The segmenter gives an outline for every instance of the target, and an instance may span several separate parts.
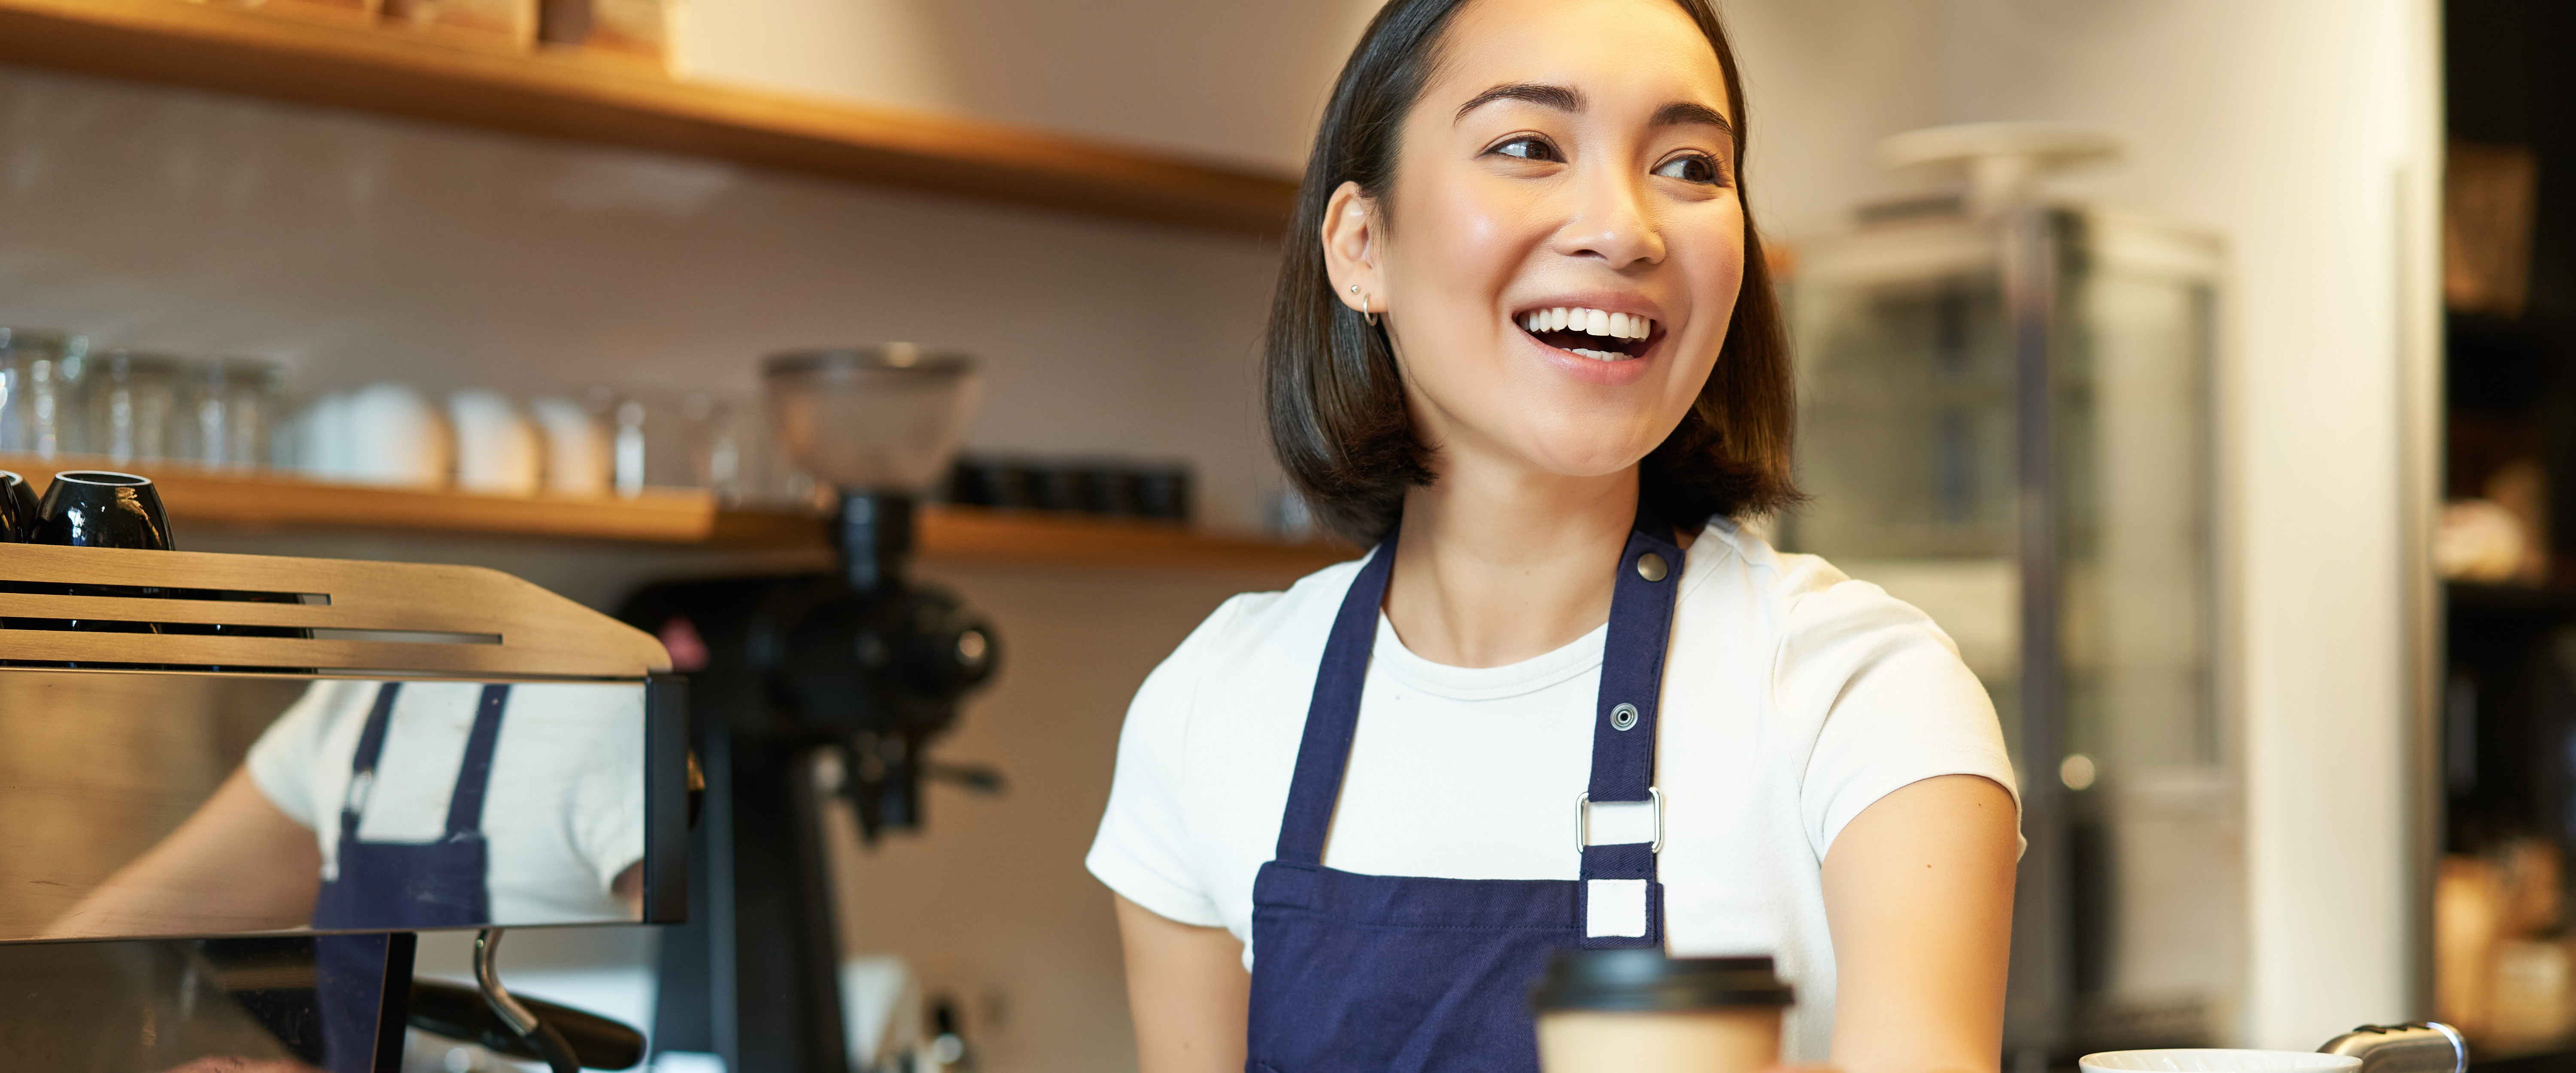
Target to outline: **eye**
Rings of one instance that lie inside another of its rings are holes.
[[[1723,181],[1723,176],[1716,161],[1705,154],[1689,153],[1672,157],[1655,168],[1653,175],[1699,184],[1720,185]]]
[[[1516,135],[1492,147],[1488,153],[1542,162],[1561,162],[1564,158],[1553,143],[1539,135]]]

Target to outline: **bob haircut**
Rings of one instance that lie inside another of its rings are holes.
[[[1325,110],[1289,226],[1265,346],[1265,405],[1274,452],[1292,482],[1330,532],[1363,544],[1374,543],[1395,524],[1407,489],[1433,481],[1432,452],[1412,427],[1398,363],[1385,334],[1339,300],[1327,275],[1320,232],[1328,201],[1343,182],[1355,182],[1384,209],[1396,171],[1401,127],[1439,62],[1440,39],[1451,17],[1470,0],[1392,0],[1375,17],[1344,67]],[[1791,481],[1794,393],[1787,338],[1767,264],[1746,202],[1743,271],[1732,319],[1712,372],[1688,414],[1641,465],[1641,507],[1671,522],[1689,525],[1718,514],[1737,518],[1774,511],[1800,498]],[[1701,29],[1721,63],[1734,122],[1735,192],[1741,202],[1747,123],[1738,68],[1711,0],[1674,0]]]

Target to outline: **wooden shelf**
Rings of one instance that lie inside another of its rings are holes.
[[[882,185],[1117,218],[1269,236],[1283,227],[1297,182],[1288,176],[1187,160],[976,120],[842,104],[678,81],[624,59],[557,50],[518,53],[465,47],[393,28],[334,24],[186,0],[0,0],[0,62],[332,106],[506,132],[714,158]]]
[[[810,511],[722,509],[708,492],[652,488],[633,498],[515,497],[327,483],[276,475],[220,475],[171,466],[110,466],[100,459],[64,458],[50,462],[0,454],[0,468],[22,473],[40,487],[58,470],[106,467],[153,477],[182,548],[193,530],[242,532],[329,530],[457,534],[731,549],[821,549],[827,546],[826,520]],[[927,562],[946,563],[1240,572],[1295,577],[1354,554],[1347,549],[1320,543],[1290,543],[1253,535],[1216,534],[1167,523],[931,505],[922,514],[920,553]]]

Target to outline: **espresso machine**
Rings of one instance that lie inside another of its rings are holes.
[[[694,748],[705,773],[704,810],[689,850],[690,919],[663,937],[655,1037],[659,1049],[713,1052],[739,1073],[843,1073],[850,1067],[822,810],[838,795],[854,808],[864,838],[921,826],[923,782],[939,779],[990,792],[1000,783],[990,771],[933,762],[926,750],[956,720],[960,698],[992,677],[999,654],[993,629],[954,595],[909,577],[919,496],[946,470],[978,391],[971,360],[894,343],[883,347],[786,353],[767,360],[764,374],[772,418],[792,462],[838,494],[829,529],[840,563],[830,572],[670,581],[646,586],[627,599],[620,617],[666,641],[692,685]]]
[[[325,1068],[333,1072],[398,1069],[410,1028],[569,1070],[631,1067],[643,1058],[642,1035],[604,1018],[511,994],[500,982],[497,957],[504,928],[668,924],[686,917],[686,696],[655,639],[523,580],[476,567],[167,551],[167,525],[139,476],[72,472],[54,479],[100,486],[113,476],[162,539],[158,547],[0,544],[0,842],[0,1068],[27,1069]],[[477,930],[476,987],[412,978],[416,934],[433,930]],[[434,856],[472,846],[465,894],[445,857],[418,868],[409,853]],[[378,860],[367,883],[345,867],[359,841]],[[632,900],[599,890],[602,868],[618,873]],[[574,828],[615,834],[579,843],[556,835]],[[465,797],[482,818],[459,821]]]

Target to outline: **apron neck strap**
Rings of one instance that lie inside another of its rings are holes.
[[[445,830],[449,838],[479,834],[484,803],[503,713],[511,690],[509,684],[485,685],[478,700],[477,712],[453,792]]]
[[[1294,863],[1319,864],[1351,748],[1377,625],[1395,555],[1401,522],[1399,517],[1355,577],[1333,622],[1314,686],[1276,852],[1277,859]]]
[[[1647,802],[1653,787],[1657,717],[1669,636],[1685,555],[1665,527],[1646,524],[1642,517],[1624,547],[1617,571],[1597,700],[1591,776],[1587,791],[1591,802]]]
[[[511,688],[504,683],[483,687],[451,800],[444,831],[449,838],[478,833],[502,716]],[[375,781],[401,682],[381,683],[363,728],[352,760],[352,777],[341,809],[341,828],[344,841],[353,840]]]

